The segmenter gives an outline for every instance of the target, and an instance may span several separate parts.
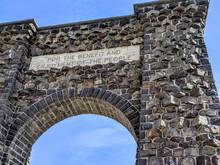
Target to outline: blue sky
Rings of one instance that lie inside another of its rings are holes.
[[[135,165],[136,143],[134,139],[124,127],[114,120],[110,119],[106,117],[93,115],[79,115],[65,120],[57,124],[51,128],[44,134],[40,138],[34,145],[32,154],[31,165],[71,165],[75,164],[86,165]]]
[[[136,149],[136,145],[134,139],[125,128],[115,121],[104,117],[92,115],[82,115],[67,119],[57,124],[40,137],[33,148],[31,165],[71,165],[75,164],[86,165],[134,165]],[[147,2],[147,0],[61,0],[1,0],[0,13],[0,22],[5,22],[33,18],[35,19],[39,26],[58,24],[107,17],[133,14],[133,3]],[[220,92],[220,13],[219,8],[220,4],[220,0],[211,0],[210,8],[208,18],[205,35],[206,43],[208,47],[209,56],[217,86]]]

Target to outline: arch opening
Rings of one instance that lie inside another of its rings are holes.
[[[51,127],[57,123],[67,118],[74,116],[85,114],[95,114],[105,116],[113,119],[117,121],[123,125],[133,136],[136,141],[138,140],[137,128],[139,125],[139,112],[126,100],[121,97],[107,91],[101,91],[99,88],[99,92],[104,93],[100,98],[90,96],[92,95],[87,93],[90,91],[96,91],[93,89],[86,89],[79,94],[75,94],[71,97],[66,95],[69,91],[64,91],[53,94],[47,97],[32,105],[19,116],[16,120],[14,124],[19,126],[11,143],[10,144],[8,152],[7,159],[9,163],[15,163],[19,165],[24,165],[28,159],[30,155],[31,149],[36,140],[45,132]],[[108,97],[102,97],[108,95]]]
[[[129,131],[128,131],[118,122],[109,118],[99,115],[85,115],[85,114],[68,118],[63,121],[56,124],[48,130],[34,143],[31,154],[30,161],[30,165],[35,165],[42,164],[40,165],[61,164],[65,165],[76,164],[88,165],[103,164],[122,164],[131,165],[135,164],[135,158],[136,150],[137,146],[135,141]]]

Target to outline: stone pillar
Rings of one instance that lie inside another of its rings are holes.
[[[4,100],[8,100],[12,99],[14,92],[14,90],[19,90],[20,87],[21,89],[22,83],[21,84],[22,78],[22,69],[24,65],[25,61],[25,58],[27,58],[28,51],[28,47],[26,43],[18,42],[16,42],[15,45],[10,45],[11,47],[3,52],[0,58],[1,58],[1,62],[2,64],[0,69],[2,73],[1,74],[1,93],[0,97]]]
[[[219,136],[219,127],[220,123],[219,112],[220,106],[209,62],[206,48],[203,36],[207,13],[209,4],[208,0],[186,0],[184,1],[171,0],[135,5],[136,14],[145,26],[144,47],[144,53],[142,79],[142,105],[140,123],[140,134],[138,158],[137,165],[219,165],[219,149],[220,145]]]
[[[27,21],[8,23],[10,24],[0,24],[0,83],[0,140],[0,165],[5,156],[4,154],[7,149],[7,141],[10,140],[10,135],[7,134],[11,124],[13,120],[14,114],[17,110],[14,104],[18,98],[17,97],[17,92],[23,87],[22,83],[23,77],[22,75],[26,60],[28,58],[29,46],[29,42],[35,31],[33,20],[25,20]]]

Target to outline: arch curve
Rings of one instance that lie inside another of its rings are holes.
[[[118,95],[106,90],[98,88],[89,88],[83,89],[79,92],[73,88],[68,89],[60,90],[47,96],[44,98],[26,108],[18,115],[13,123],[9,132],[9,137],[12,142],[8,145],[6,149],[8,149],[6,157],[8,164],[12,163],[19,164],[24,164],[29,156],[32,146],[39,136],[52,126],[58,122],[67,118],[75,115],[86,114],[97,114],[109,117],[117,121],[127,128],[130,133],[132,134],[136,141],[138,140],[139,114],[138,109],[131,104],[128,100]]]

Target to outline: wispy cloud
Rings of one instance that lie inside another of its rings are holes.
[[[121,126],[120,127],[110,126],[106,126],[108,127],[99,128],[92,130],[84,132],[79,133],[79,134],[72,137],[72,141],[70,145],[73,150],[73,152],[76,151],[78,152],[74,154],[73,155],[72,159],[79,160],[85,162],[93,157],[98,157],[99,153],[104,152],[106,151],[104,150],[114,150],[114,148],[125,148],[129,146],[133,146],[135,142],[131,140],[131,139],[126,136],[128,135],[124,133],[124,129],[126,129]]]

